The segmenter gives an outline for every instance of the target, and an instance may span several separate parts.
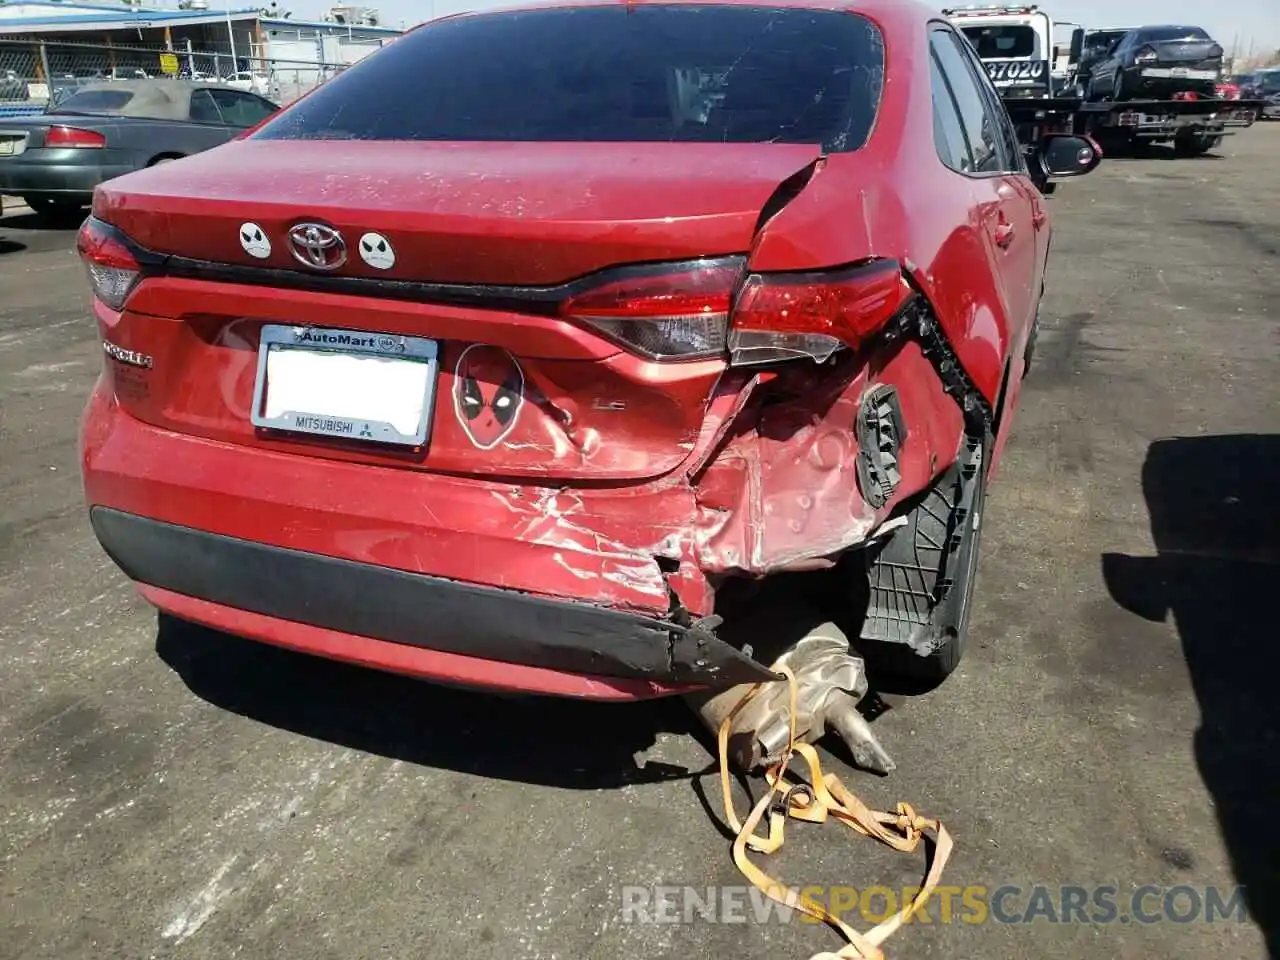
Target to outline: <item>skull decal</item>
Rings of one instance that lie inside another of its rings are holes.
[[[504,348],[483,344],[473,344],[463,351],[455,368],[453,391],[454,406],[458,421],[468,438],[480,450],[491,450],[510,434],[516,423],[524,402],[524,374],[517,360]]]
[[[359,252],[363,260],[372,267],[379,270],[388,270],[395,266],[396,257],[394,249],[387,238],[377,233],[366,233],[361,238],[358,245]]]
[[[265,232],[259,225],[251,222],[246,222],[240,226],[239,237],[242,248],[251,256],[258,259],[267,259],[271,253],[271,243]]]

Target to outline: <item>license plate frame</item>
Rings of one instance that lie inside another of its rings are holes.
[[[433,339],[367,331],[303,325],[266,324],[261,328],[250,419],[254,427],[300,437],[308,436],[393,446],[400,448],[423,448],[430,440],[440,368],[440,344]],[[298,351],[309,354],[410,362],[425,365],[426,373],[421,412],[414,434],[404,433],[389,421],[317,410],[284,410],[268,417],[265,410],[270,385],[268,376],[271,358],[277,351]]]

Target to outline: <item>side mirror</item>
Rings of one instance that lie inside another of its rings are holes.
[[[1091,172],[1098,166],[1103,157],[1101,149],[1091,138],[1067,134],[1046,134],[1040,141],[1035,151],[1035,158],[1045,178],[1060,178],[1081,176]]]
[[[1084,28],[1076,28],[1072,34],[1070,49],[1070,63],[1078,63],[1081,59],[1083,53],[1085,33]]]

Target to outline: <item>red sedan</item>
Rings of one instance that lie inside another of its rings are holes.
[[[81,436],[85,495],[96,538],[146,599],[169,614],[271,644],[425,678],[515,691],[626,700],[777,677],[756,654],[718,633],[717,596],[727,583],[799,572],[825,579],[868,643],[907,653],[906,668],[941,679],[962,654],[984,491],[1008,434],[1033,346],[1052,228],[1041,187],[1053,176],[1087,173],[1101,157],[1089,140],[1055,134],[1025,153],[973,48],[938,12],[902,0],[714,2],[557,4],[444,18],[414,30],[291,105],[240,142],[102,184],[79,237],[104,350],[104,371],[87,405]]]

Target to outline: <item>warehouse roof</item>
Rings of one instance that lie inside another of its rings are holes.
[[[260,21],[269,29],[294,28],[311,29],[336,33],[383,34],[392,35],[403,32],[395,28],[318,22],[265,18],[261,17],[261,7],[249,7],[230,10],[175,10],[93,4],[68,4],[22,0],[16,3],[0,1],[0,34],[6,35],[30,33],[83,32],[87,29],[108,31],[129,29],[226,23],[229,18],[234,21]]]

